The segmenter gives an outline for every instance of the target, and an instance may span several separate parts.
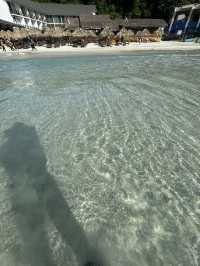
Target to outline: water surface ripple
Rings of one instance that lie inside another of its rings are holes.
[[[101,266],[179,266],[200,266],[200,91],[200,80],[199,75],[200,55],[196,53],[146,53],[121,55],[71,56],[60,58],[44,58],[2,61],[0,65],[0,235],[0,266],[71,266],[82,265],[87,261],[92,261]]]

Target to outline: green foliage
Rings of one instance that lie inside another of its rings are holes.
[[[68,3],[94,4],[96,4],[98,13],[101,14],[110,14],[112,18],[120,17],[139,17],[158,18],[162,18],[168,21],[172,15],[175,6],[179,6],[187,4],[196,3],[200,3],[200,0],[36,0],[34,1],[43,2]]]

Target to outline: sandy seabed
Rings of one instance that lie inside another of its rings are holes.
[[[0,58],[14,56],[40,55],[48,55],[67,54],[65,55],[74,54],[98,54],[121,52],[148,51],[169,51],[200,50],[200,44],[191,42],[191,43],[182,42],[174,41],[160,41],[162,42],[150,43],[131,43],[127,45],[123,46],[122,45],[118,46],[105,47],[101,47],[95,44],[88,44],[86,47],[82,48],[81,47],[63,46],[56,48],[36,47],[36,49],[32,51],[31,49],[22,49],[15,51],[7,50],[6,52],[0,51]]]

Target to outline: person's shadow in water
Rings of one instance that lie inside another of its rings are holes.
[[[45,228],[45,215],[47,214],[59,232],[64,242],[71,247],[79,265],[84,266],[105,266],[105,262],[102,258],[98,251],[92,248],[83,230],[74,217],[55,181],[52,175],[47,172],[46,165],[46,161],[45,154],[41,145],[35,128],[26,125],[22,123],[15,123],[11,128],[5,131],[6,142],[0,148],[0,161],[10,177],[10,187],[12,194],[14,212],[16,213],[16,222],[24,244],[24,253],[28,260],[31,266],[56,266],[56,262],[53,260]],[[65,265],[68,265],[67,260]]]

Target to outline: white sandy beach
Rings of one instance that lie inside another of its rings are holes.
[[[54,48],[38,47],[33,51],[30,49],[21,49],[17,51],[12,51],[8,49],[7,50],[6,52],[0,51],[0,57],[17,56],[32,55],[36,54],[40,55],[59,54],[57,53],[64,54],[72,54],[76,53],[80,54],[81,53],[91,54],[102,53],[102,54],[107,53],[124,52],[145,51],[177,51],[200,50],[200,44],[191,42],[185,43],[187,42],[169,41],[160,41],[162,42],[148,43],[131,43],[125,46],[117,46],[105,47],[101,47],[95,44],[89,44],[85,47],[84,48],[78,47],[78,48],[70,46],[62,46],[58,48]]]

